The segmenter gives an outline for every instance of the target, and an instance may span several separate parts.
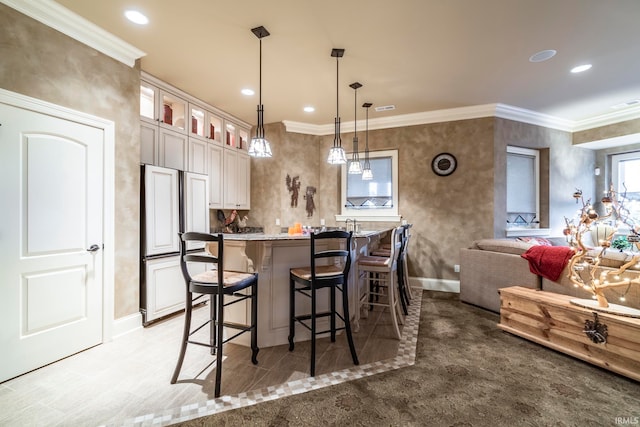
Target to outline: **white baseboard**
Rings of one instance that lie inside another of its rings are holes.
[[[454,293],[460,293],[460,280],[451,280],[434,278],[414,277],[409,277],[410,286],[420,288],[424,290],[430,290]]]
[[[114,320],[112,329],[113,333],[111,339],[116,339],[122,336],[138,329],[142,329],[142,316],[140,312]]]

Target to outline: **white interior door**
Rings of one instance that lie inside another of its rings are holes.
[[[104,130],[29,110],[0,103],[0,197],[3,207],[0,213],[0,327],[0,345],[2,356],[0,366],[0,381],[14,377],[102,342],[103,322],[103,191],[104,177],[103,162]]]

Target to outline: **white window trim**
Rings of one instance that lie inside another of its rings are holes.
[[[540,154],[539,150],[513,146],[507,146],[507,154],[518,154],[533,157],[535,158],[534,162],[535,200],[535,211],[536,217],[539,222],[540,218]],[[507,227],[507,230],[519,229],[520,228],[525,228],[525,227],[512,227]],[[531,229],[528,226],[527,229]]]
[[[335,216],[335,220],[339,222],[349,219],[356,219],[357,221],[368,222],[380,221],[381,222],[400,222],[402,217],[399,213],[398,204],[398,193],[399,189],[398,178],[398,150],[385,150],[381,151],[373,151],[369,153],[370,159],[386,157],[391,157],[392,161],[392,180],[393,190],[392,199],[393,207],[390,209],[352,209],[346,206],[347,187],[347,164],[342,165],[341,170],[341,213]],[[347,158],[351,157],[349,152]]]
[[[635,152],[620,153],[611,155],[611,175],[610,180],[616,192],[619,190],[618,183],[619,172],[618,169],[619,162],[627,160],[636,159],[640,158],[640,152],[634,151]],[[630,228],[625,224],[620,224],[617,228],[617,233],[621,235],[626,235],[630,234]]]

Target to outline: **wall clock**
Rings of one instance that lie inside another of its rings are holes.
[[[457,166],[457,162],[456,157],[449,153],[439,153],[432,161],[431,166],[434,173],[440,176],[446,176],[451,175],[455,171]]]

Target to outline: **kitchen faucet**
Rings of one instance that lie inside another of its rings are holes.
[[[345,221],[345,225],[346,231],[352,231],[355,233],[357,233],[357,222],[355,218],[347,218]],[[349,227],[349,223],[352,223],[351,227]]]

